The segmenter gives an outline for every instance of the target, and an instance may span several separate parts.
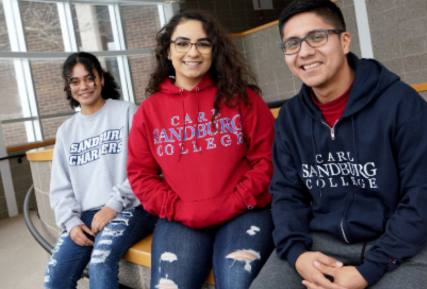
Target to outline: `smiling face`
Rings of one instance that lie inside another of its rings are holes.
[[[183,53],[177,52],[173,43],[171,42],[168,53],[176,74],[175,83],[176,86],[189,90],[193,89],[200,81],[208,71],[212,64],[212,52],[208,54],[200,54],[197,50],[195,45],[193,45],[188,52]],[[188,40],[192,43],[195,43],[203,41],[208,41],[208,37],[203,27],[202,22],[195,20],[184,20],[183,22],[176,26],[171,38],[172,41],[183,40]]]
[[[95,68],[93,71],[95,78],[87,71],[83,64],[77,63],[74,67],[71,74],[69,79],[71,94],[74,99],[79,102],[82,109],[82,114],[90,114],[95,112],[102,107],[105,101],[101,96],[101,92],[104,79],[99,77],[99,75]]]
[[[290,55],[285,55],[285,60],[288,66],[294,75],[308,86],[314,89],[326,89],[338,86],[342,79],[348,79],[347,75],[349,71],[346,56],[349,52],[351,37],[349,33],[345,32],[339,34],[328,34],[328,42],[320,47],[312,48],[304,41],[301,44],[301,48],[298,53]],[[330,24],[325,23],[323,18],[312,12],[306,12],[294,16],[287,21],[283,28],[283,41],[294,38],[300,39],[306,37],[309,33],[320,30],[337,29]]]

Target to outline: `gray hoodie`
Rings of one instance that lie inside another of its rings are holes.
[[[100,209],[107,206],[120,213],[123,209],[137,207],[140,203],[133,193],[128,182],[126,169],[128,153],[127,148],[128,137],[134,113],[138,109],[133,103],[108,99],[103,107],[94,114],[88,116],[78,113],[64,123],[57,132],[52,164],[52,174],[50,188],[50,204],[55,213],[56,222],[59,227],[70,232],[73,227],[84,223],[80,220],[81,212]]]

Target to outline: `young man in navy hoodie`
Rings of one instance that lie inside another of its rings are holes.
[[[282,108],[275,124],[275,141],[273,147],[274,175],[269,189],[273,197],[272,211],[276,229],[273,234],[276,248],[251,288],[308,288],[312,289],[369,288],[426,288],[427,284],[427,204],[427,103],[411,87],[400,81],[399,77],[374,60],[359,59],[350,52],[351,35],[347,32],[342,14],[338,7],[329,0],[297,0],[290,3],[280,15],[279,26],[286,63],[295,76],[304,83],[298,95],[288,101]]]

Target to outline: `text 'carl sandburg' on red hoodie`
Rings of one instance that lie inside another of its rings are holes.
[[[232,108],[223,104],[215,120],[216,129],[212,127],[213,105],[217,89],[207,74],[196,87],[190,91],[184,90],[175,86],[169,78],[160,85],[160,91],[154,94],[142,103],[134,117],[128,143],[129,152],[127,169],[129,181],[135,194],[148,212],[169,220],[180,222],[192,228],[203,228],[222,223],[235,217],[247,210],[264,207],[271,202],[268,186],[273,172],[271,151],[274,134],[274,118],[264,101],[251,89],[246,90],[251,106],[246,108],[244,101]]]

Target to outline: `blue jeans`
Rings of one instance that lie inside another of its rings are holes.
[[[249,211],[227,222],[220,225],[203,229],[192,229],[178,222],[170,222],[165,219],[160,219],[156,227],[152,244],[152,252],[151,289],[163,288],[161,284],[168,285],[172,288],[200,289],[211,268],[213,268],[216,289],[247,289],[259,272],[263,265],[267,260],[274,247],[272,238],[273,224],[270,209]]]
[[[71,239],[67,231],[64,230],[57,243],[53,251],[46,270],[45,279],[45,288],[55,289],[76,288],[78,279],[80,279],[85,268],[90,261],[89,273],[90,277],[89,280],[91,289],[104,289],[113,288],[117,289],[119,286],[118,273],[118,263],[127,250],[135,243],[148,235],[153,231],[158,217],[151,215],[140,206],[132,209],[127,209],[118,214],[94,238],[88,235],[89,239],[94,240],[94,246],[79,246]],[[88,211],[82,213],[81,218],[85,225],[91,228],[92,219],[98,211]]]

